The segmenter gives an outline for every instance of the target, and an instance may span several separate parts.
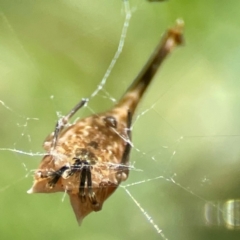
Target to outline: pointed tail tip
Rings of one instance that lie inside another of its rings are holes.
[[[169,35],[173,35],[172,36],[174,39],[177,45],[183,45],[184,43],[183,33],[184,27],[185,23],[184,25],[184,20],[180,18],[176,20],[176,25],[172,28],[169,30]]]
[[[163,42],[167,42],[170,44],[166,44],[168,50],[171,52],[171,50],[175,47],[179,45],[183,45],[184,43],[183,31],[184,27],[184,21],[180,18],[176,20],[176,22],[175,26],[170,28],[166,33],[165,38],[163,38]]]
[[[179,18],[176,20],[176,24],[181,31],[183,29],[185,24],[183,19]]]

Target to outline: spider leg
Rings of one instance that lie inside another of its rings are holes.
[[[75,160],[74,164],[72,165],[70,170],[65,177],[65,178],[69,178],[67,177],[71,176],[81,169],[81,160],[78,158],[73,158],[73,160]]]
[[[48,182],[48,186],[51,188],[53,188],[58,181],[65,171],[69,169],[69,167],[68,166],[65,166],[61,167],[59,170],[49,173],[48,176],[49,177],[53,178]]]
[[[124,150],[120,164],[118,168],[117,178],[118,178],[120,182],[126,180],[126,179],[128,175],[128,170],[127,172],[128,166],[126,165],[128,165],[131,148],[131,129],[132,115],[130,111],[128,111],[127,120],[127,132],[126,130],[127,136],[126,145]]]
[[[99,202],[97,202],[95,194],[92,189],[92,179],[91,172],[91,168],[90,166],[86,166],[86,172],[87,180],[88,194],[90,201],[90,202],[95,205]]]
[[[85,165],[84,167],[83,165],[82,170],[80,174],[80,181],[79,190],[79,194],[83,202],[85,199],[85,190],[84,192],[85,188],[85,184],[87,176],[87,173]],[[80,164],[84,164],[83,162]]]
[[[48,186],[51,188],[53,188],[56,183],[57,183],[60,178],[60,177],[67,178],[72,175],[79,170],[79,165],[81,165],[81,163],[79,159],[76,159],[75,163],[70,167],[66,166],[66,165],[62,167],[58,170],[57,171],[49,172],[47,175],[47,177],[49,177],[52,179],[48,182]]]
[[[95,205],[97,202],[95,195],[95,194],[92,190],[92,183],[91,168],[88,162],[84,160],[81,161],[81,160],[77,158],[73,158],[77,160],[76,161],[74,164],[76,169],[71,172],[72,174],[78,170],[79,169],[81,169],[80,178],[79,191],[79,195],[82,201],[84,202],[86,197],[85,190],[85,184],[87,180],[87,183],[88,195],[91,203]],[[77,166],[79,167],[76,167]]]
[[[59,135],[60,134],[62,130],[66,125],[69,121],[72,116],[82,107],[88,102],[88,99],[82,99],[66,116],[64,116],[58,120],[57,124],[56,124],[53,138],[51,147],[53,150],[56,146]]]
[[[127,136],[128,138],[126,146],[121,160],[121,164],[123,165],[127,164],[129,160],[129,156],[131,149],[131,127],[132,119],[132,115],[130,111],[128,111],[127,120]]]

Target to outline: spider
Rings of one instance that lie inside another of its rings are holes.
[[[137,77],[118,103],[110,110],[106,112],[90,116],[79,120],[70,125],[69,121],[78,110],[87,104],[88,99],[83,99],[65,116],[59,119],[54,130],[46,139],[43,146],[47,153],[43,158],[34,176],[34,183],[28,193],[40,193],[67,192],[76,217],[80,225],[84,217],[93,211],[97,211],[101,210],[104,201],[116,190],[120,183],[128,178],[129,170],[129,157],[132,145],[131,140],[131,127],[132,117],[141,98],[154,76],[159,67],[167,55],[173,50],[175,46],[182,43],[182,29],[183,25],[182,21],[178,21],[175,27],[168,30],[161,40],[155,51]]]
[[[87,181],[88,196],[91,203],[97,207],[98,203],[96,199],[95,194],[92,190],[92,181],[91,166],[90,162],[94,165],[94,156],[90,150],[84,149],[79,149],[76,153],[77,157],[73,157],[73,163],[71,166],[67,165],[62,166],[61,168],[55,171],[51,171],[44,175],[40,176],[43,178],[47,177],[49,179],[48,184],[49,188],[54,188],[54,187],[61,177],[67,178],[78,172],[80,177],[79,190],[79,196],[83,203],[86,199],[85,184]],[[123,165],[127,163],[131,147],[130,142],[128,141],[124,150],[122,157],[121,164]],[[62,117],[58,122],[56,126],[52,143],[52,147],[55,148],[59,132],[63,119]],[[105,125],[110,127],[117,128],[117,123],[115,118],[111,116],[108,116],[104,118]],[[131,115],[128,111],[127,120],[127,136],[129,140],[130,138]],[[87,102],[84,98],[70,113],[76,112],[76,109],[82,107]],[[92,141],[90,145],[96,148],[98,144]],[[65,118],[69,119],[69,113]],[[119,170],[124,167],[118,166]]]

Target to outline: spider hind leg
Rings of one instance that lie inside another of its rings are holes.
[[[131,127],[132,119],[132,115],[130,111],[128,111],[127,120],[127,129],[126,134],[127,132],[127,138],[129,138],[125,141],[127,142],[125,148],[121,161],[121,164],[124,165],[128,163],[129,161],[129,157],[131,149]]]
[[[127,139],[125,140],[126,144],[121,160],[120,165],[118,168],[118,170],[117,177],[119,182],[124,181],[127,179],[128,175],[128,171],[129,167],[128,166],[130,153],[131,151],[131,129],[132,115],[130,111],[128,111],[127,116],[127,126],[126,131]]]

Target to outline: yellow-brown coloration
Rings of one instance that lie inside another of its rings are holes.
[[[182,42],[182,22],[178,22],[177,26],[169,30],[165,35],[148,62],[119,102],[112,110],[104,113],[95,115],[79,120],[75,123],[60,130],[58,135],[54,143],[54,132],[49,136],[44,143],[44,149],[48,152],[42,160],[38,169],[35,173],[33,186],[28,193],[42,193],[67,192],[69,196],[74,212],[79,223],[81,223],[82,219],[91,212],[101,210],[104,201],[114,192],[121,182],[127,179],[129,171],[128,169],[130,145],[129,114],[133,115],[136,107],[145,91],[163,60],[174,47]],[[96,198],[95,203],[91,198],[92,196],[90,191],[85,184],[83,189],[86,193],[86,198],[79,197],[79,191],[81,168],[77,169],[80,170],[71,175],[65,174],[67,170],[61,175],[56,183],[50,185],[51,174],[66,166],[70,169],[74,164],[76,158],[86,161],[90,166],[92,182],[92,190]],[[129,151],[125,151],[128,146]]]

